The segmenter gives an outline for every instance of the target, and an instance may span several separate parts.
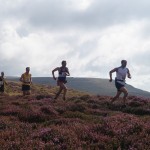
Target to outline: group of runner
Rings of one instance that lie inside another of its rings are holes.
[[[121,66],[115,68],[110,71],[109,74],[110,78],[109,81],[112,82],[112,73],[116,72],[115,83],[116,89],[117,87],[117,92],[115,96],[111,99],[111,103],[112,103],[117,99],[118,99],[122,92],[124,94],[123,99],[123,105],[126,105],[126,101],[128,94],[128,92],[125,86],[126,82],[125,84],[126,75],[129,78],[131,78],[131,75],[129,69],[125,66],[127,66],[127,62],[126,60],[122,60],[121,62]],[[66,77],[69,76],[70,76],[69,69],[66,67],[67,63],[64,59],[61,64],[61,67],[56,67],[56,68],[52,70],[52,73],[53,79],[57,81],[57,86],[59,86],[59,89],[54,98],[56,100],[62,92],[63,90],[63,100],[66,100],[67,87],[66,84],[67,82]],[[30,72],[30,67],[26,67],[26,72],[21,75],[20,80],[22,82],[22,86],[23,96],[28,95],[30,95],[30,87],[32,83],[32,78]],[[3,94],[5,88],[4,88],[7,83],[4,78],[4,72],[1,72],[0,81],[0,93]],[[55,77],[55,72],[58,71],[58,78]]]

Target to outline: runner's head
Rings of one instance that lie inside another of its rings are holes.
[[[30,69],[30,67],[26,67],[26,73],[29,73]]]
[[[127,61],[126,60],[122,60],[121,63],[122,67],[126,67],[127,63]]]
[[[4,72],[1,72],[1,76],[4,77]]]
[[[67,64],[65,60],[63,60],[62,63],[62,67],[66,67]]]

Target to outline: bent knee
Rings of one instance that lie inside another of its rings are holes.
[[[68,90],[67,87],[64,87],[64,90],[67,91]]]
[[[125,91],[124,93],[124,97],[125,95],[127,98],[128,94],[128,91]]]
[[[62,85],[61,88],[62,90],[66,90],[67,92],[67,87],[64,85]]]

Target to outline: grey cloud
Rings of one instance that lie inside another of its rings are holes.
[[[25,67],[24,64],[21,59],[17,58],[19,59],[11,59],[8,61],[4,60],[6,59],[0,60],[1,67],[0,65],[0,71],[4,71],[6,76],[17,75],[18,75],[21,70],[22,67],[22,71],[25,71]]]
[[[143,64],[149,68],[150,68],[149,66],[150,64],[150,50],[145,52],[140,52],[133,56],[135,57],[132,57],[132,60],[134,64],[140,64],[138,65]]]
[[[110,70],[109,71],[110,67],[110,64],[111,66],[110,62],[105,61],[104,63],[105,58],[99,57],[101,56],[97,56],[95,57],[88,62],[84,68],[84,71],[88,71],[89,70],[93,72],[98,73],[105,76],[106,78],[107,76],[107,75]],[[113,65],[112,67],[114,67]],[[103,61],[100,61],[101,60]]]
[[[19,27],[21,28],[17,28],[17,31],[16,29],[17,34],[21,37],[27,37],[28,36],[30,32],[25,28],[23,27]]]
[[[132,70],[136,72],[138,73],[136,74],[145,75],[149,76],[150,70],[150,66],[149,68],[150,62],[150,51],[145,51],[147,52],[140,52],[133,56],[132,57],[131,62]],[[136,67],[138,67],[138,70],[135,70]]]
[[[28,21],[31,26],[36,27],[44,27],[49,29],[70,28],[77,28],[79,27],[83,29],[91,28],[95,28],[99,29],[99,28],[108,26],[114,24],[118,23],[122,23],[131,20],[136,20],[150,17],[149,13],[150,11],[149,9],[150,1],[146,0],[141,1],[131,0],[133,1],[128,0],[124,1],[125,0],[114,0],[110,2],[110,0],[101,1],[103,0],[96,1],[92,1],[94,2],[85,10],[84,11],[78,10],[72,7],[69,7],[69,1],[67,0],[59,1],[61,0],[55,0],[31,1],[27,0],[21,5],[20,5],[16,8],[14,7],[9,10],[9,12],[3,11],[4,12],[11,17],[19,17],[20,19],[24,19]]]
[[[70,57],[78,55],[79,60],[80,59],[84,59],[88,57],[86,56],[91,56],[95,53],[96,53],[95,51],[97,47],[98,43],[98,39],[96,37],[88,38],[85,40],[81,42],[82,38],[81,39],[81,35],[78,34],[74,34],[72,35],[66,35],[56,39],[58,41],[62,41],[67,44],[69,45],[70,49],[71,50],[67,53],[67,57],[69,57],[70,59]],[[84,35],[86,33],[81,34],[83,35],[86,36],[87,35],[88,37],[87,33],[86,35]]]
[[[104,1],[96,1],[86,10],[82,12],[81,11],[71,10],[66,9],[66,7],[63,7],[63,4],[62,5],[61,4],[62,8],[58,7],[54,5],[54,8],[56,9],[52,9],[50,12],[48,9],[46,9],[48,13],[47,14],[45,13],[41,14],[43,18],[46,16],[47,16],[43,21],[48,21],[48,25],[49,24],[57,23],[53,25],[59,26],[59,22],[61,24],[65,24],[67,27],[67,24],[74,26],[91,27],[96,27],[98,28],[102,26],[106,26],[112,24],[120,22],[125,22],[130,19],[136,19],[140,17],[138,16],[144,17],[142,16],[146,16],[149,14],[149,10],[148,3],[150,3],[150,2],[146,1],[146,2],[147,3],[134,1],[130,2],[124,1],[120,2],[119,0],[113,1],[111,2],[107,0],[108,1],[102,2]],[[139,7],[136,6],[140,5],[139,6]],[[47,17],[47,20],[44,20],[46,19]]]
[[[32,64],[29,64],[27,60],[29,58],[27,58],[24,60],[23,61],[21,57],[17,57],[15,58],[9,59],[9,61],[5,59],[0,60],[0,72],[3,71],[5,72],[5,76],[21,76],[21,74],[25,72],[25,68],[29,66],[31,68],[31,72],[33,76],[42,76],[46,75],[42,72],[47,71],[46,77],[47,76],[48,76],[50,71],[48,70],[49,68],[48,69],[46,64],[46,67],[44,64],[42,69],[41,67],[39,72],[39,68],[38,66],[34,66],[33,68]]]
[[[113,1],[112,0],[112,4],[110,1],[104,1],[106,2],[100,1],[95,1],[87,10],[83,11],[81,11],[73,9],[71,10],[67,7],[66,7],[65,3],[61,3],[59,6],[57,2],[48,4],[45,8],[44,3],[39,6],[35,7],[32,9],[34,13],[30,15],[32,16],[30,19],[31,23],[38,26],[46,25],[49,27],[54,27],[52,28],[61,27],[65,27],[67,28],[72,27],[79,28],[77,27],[88,28],[92,28],[94,27],[98,29],[99,28],[111,25],[117,23],[125,22],[131,20],[135,19],[140,19],[144,17],[149,17],[149,9],[148,4],[150,4],[150,2],[146,1],[146,3],[137,1],[131,2],[123,1],[121,3],[119,0]],[[42,11],[38,11],[38,9],[40,10]]]
[[[133,0],[93,0],[93,2],[86,10],[80,10],[70,5],[71,0],[33,0],[35,1],[27,0],[13,0],[2,1],[0,0],[0,16],[1,26],[4,27],[9,24],[9,27],[13,28],[14,32],[18,34],[20,38],[20,40],[12,35],[11,36],[3,34],[3,29],[1,28],[0,32],[0,54],[2,58],[0,59],[0,70],[5,71],[7,75],[17,75],[23,73],[28,61],[26,60],[30,59],[29,63],[33,65],[32,72],[34,74],[43,76],[43,72],[50,66],[57,65],[62,59],[66,59],[69,65],[72,63],[74,75],[80,74],[81,71],[91,75],[91,72],[106,76],[110,70],[120,65],[120,58],[114,57],[110,55],[108,56],[104,55],[105,58],[100,57],[97,48],[101,47],[99,44],[100,36],[105,33],[97,31],[106,27],[118,24],[127,23],[131,21],[138,20],[137,22],[147,19],[149,22],[150,14],[150,1],[146,0],[141,1]],[[129,52],[130,64],[141,69],[137,76],[144,75],[148,76],[150,71],[149,67],[150,61],[149,62],[150,51],[144,52],[146,53],[140,52],[133,56]],[[42,43],[41,47],[46,54],[45,55],[39,54],[43,56],[43,59],[50,61],[48,65],[42,62],[40,70],[38,65],[33,63],[32,59],[36,53],[36,50],[40,52],[40,45]],[[149,37],[149,24],[146,28],[140,24],[141,29],[137,31],[136,37],[143,39]],[[13,58],[3,58],[1,51],[6,49],[14,51],[15,54]],[[40,38],[40,33],[47,34],[42,40],[35,40],[37,34]],[[33,56],[24,56],[27,49],[31,50]],[[48,48],[58,52],[54,59],[56,53],[46,53]],[[112,38],[108,39],[108,43],[103,43],[102,47],[105,46],[107,52],[107,44],[111,43]],[[137,42],[137,48],[146,42],[148,44],[147,40],[140,43],[139,39],[139,46]],[[34,36],[30,39],[31,32],[35,32],[35,38]],[[8,47],[1,47],[4,43],[8,44]],[[64,50],[67,48],[66,52],[62,53],[59,52]],[[34,43],[39,49],[35,50]],[[45,74],[49,75],[48,70]],[[47,32],[39,32],[44,30]],[[114,40],[118,41],[121,39],[116,39]],[[52,37],[52,42],[49,41]],[[44,40],[48,41],[45,43],[44,44]],[[86,38],[86,36],[92,36],[90,37]],[[13,21],[12,27],[11,21]],[[23,54],[24,58],[21,58]],[[97,61],[100,64],[96,64]],[[143,79],[147,81],[149,79]],[[141,82],[138,79],[137,82]],[[65,45],[62,49],[63,44]],[[107,35],[106,40],[107,42]],[[133,41],[134,43],[134,36]]]
[[[95,50],[97,47],[97,40],[93,39],[94,40],[87,41],[78,46],[77,48],[79,52],[79,57],[80,59],[85,58],[88,56],[92,56],[93,55]]]

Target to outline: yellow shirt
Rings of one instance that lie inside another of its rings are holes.
[[[31,81],[31,74],[27,74],[26,73],[22,74],[23,81],[23,85],[30,85]]]

